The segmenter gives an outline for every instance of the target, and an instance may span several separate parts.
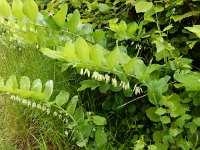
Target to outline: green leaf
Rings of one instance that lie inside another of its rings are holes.
[[[161,116],[163,117],[160,117],[160,120],[163,124],[167,124],[171,122],[171,121],[170,117],[165,116]]]
[[[99,125],[106,125],[107,123],[106,118],[105,117],[97,116],[92,116],[93,122],[94,124]]]
[[[44,100],[48,101],[51,95],[52,95],[53,89],[53,82],[54,81],[50,80],[46,82],[45,85],[43,93],[44,93]]]
[[[71,42],[73,41],[70,41],[66,42],[64,50],[64,57],[65,57],[67,61],[72,62],[77,62],[78,60],[77,55],[76,57],[75,45]]]
[[[60,92],[56,97],[55,101],[58,106],[61,106],[68,102],[69,98],[69,94],[70,96],[69,92],[63,90],[63,91]]]
[[[183,131],[182,129],[176,128],[170,128],[169,131],[169,135],[170,135],[174,137],[175,137]]]
[[[140,79],[140,80],[144,78],[146,71],[147,68],[143,61],[139,58],[135,57],[131,59],[128,63],[123,66],[124,71],[128,74],[130,74],[128,73],[132,74],[136,76],[136,78]]]
[[[99,3],[97,7],[98,7],[99,11],[104,13],[109,12],[110,7],[106,4],[102,3]]]
[[[90,49],[88,44],[82,37],[78,37],[75,44],[75,48],[77,56],[81,62],[82,61],[84,63],[89,63],[90,59],[89,58],[89,53]]]
[[[61,8],[56,14],[54,17],[54,19],[57,25],[61,27],[62,27],[65,22],[66,17],[68,10],[68,5],[65,3],[64,3]]]
[[[80,14],[78,10],[75,10],[72,15],[70,19],[68,21],[66,25],[66,26],[69,30],[72,34],[73,33],[76,32],[78,25],[78,24],[80,20]]]
[[[77,104],[78,100],[78,96],[74,96],[68,104],[66,110],[66,111],[68,114],[73,115],[76,109]]]
[[[159,108],[155,111],[156,114],[161,115],[165,114],[167,112],[166,109],[165,109],[161,107]]]
[[[79,7],[81,4],[81,0],[70,0],[70,3],[75,7]]]
[[[35,1],[33,0],[25,0],[23,4],[23,6],[22,10],[25,15],[32,21],[35,23],[36,23],[39,11],[38,12],[38,7]]]
[[[200,126],[200,117],[196,117],[198,118],[193,119],[193,122],[198,126]]]
[[[92,37],[95,44],[96,43],[97,45],[97,43],[102,46],[105,47],[106,47],[107,41],[106,36],[105,38],[105,34],[103,30],[96,30],[92,33]]]
[[[158,149],[156,145],[149,145],[148,148],[148,150],[157,150]]]
[[[174,79],[176,80],[185,86],[185,88],[193,91],[199,91],[200,89],[200,73],[196,72],[191,72],[187,73],[181,72],[179,74],[177,71],[174,75]]]
[[[42,83],[40,79],[35,79],[37,80],[34,80],[32,84],[31,91],[37,92],[41,92],[42,90]]]
[[[120,52],[118,47],[117,47],[112,51],[111,51],[107,59],[107,64],[108,68],[112,70],[113,68],[114,70],[114,66],[115,68],[119,63],[119,56]]]
[[[140,2],[136,3],[135,8],[137,13],[143,12],[147,12],[148,10],[152,9],[153,5],[153,3],[152,2],[138,1]]]
[[[91,88],[93,90],[97,88],[99,85],[100,87],[100,82],[99,82],[95,80],[85,80],[80,82],[81,85],[82,86],[78,88],[77,91],[82,91],[88,88]]]
[[[26,90],[29,91],[30,89],[30,81],[29,77],[26,76],[22,76],[20,80],[20,89]]]
[[[150,108],[146,110],[146,114],[147,116],[151,121],[158,122],[160,121],[160,119],[159,115],[155,114],[155,111],[158,109],[155,107],[150,107]]]
[[[170,25],[169,25],[163,29],[163,32],[170,30],[173,26],[171,23]]]
[[[127,26],[126,22],[122,20],[123,21],[120,21],[119,25],[120,31],[126,31],[127,30]]]
[[[193,25],[193,27],[185,27],[185,29],[190,30],[188,31],[195,33],[200,39],[200,25]]]
[[[137,140],[134,145],[134,150],[140,150],[144,149],[144,148],[146,144],[143,140]]]
[[[135,22],[131,22],[133,23],[128,24],[128,31],[127,29],[128,36],[132,36],[132,35],[136,34],[136,32],[138,29],[138,24]]]
[[[101,48],[101,46],[97,44],[93,46],[90,52],[90,58],[92,62],[95,66],[102,66],[103,61],[105,60],[104,55],[104,50],[102,46]]]
[[[45,55],[53,59],[64,60],[66,60],[64,56],[63,57],[63,53],[59,51],[51,50],[48,48],[41,48],[40,51]]]
[[[99,128],[98,128],[95,133],[95,144],[98,145],[96,146],[100,148],[104,146],[107,142],[107,136],[103,129]]]
[[[24,14],[23,14],[22,10],[23,6],[23,4],[21,0],[13,0],[12,5],[12,12],[13,16],[17,19],[23,19]]]
[[[74,116],[74,120],[77,122],[82,122],[84,119],[84,112],[82,107],[79,107],[75,112],[73,118]]]
[[[11,12],[11,8],[7,1],[5,0],[0,0],[0,16],[7,18],[10,16]]]
[[[174,15],[171,17],[175,22],[180,21],[183,19],[193,16],[198,16],[200,13],[200,11],[190,11],[182,15]]]
[[[12,74],[6,82],[6,86],[12,89],[18,89],[18,83],[16,77],[17,76],[13,74],[13,76]]]

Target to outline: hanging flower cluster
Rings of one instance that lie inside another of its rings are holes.
[[[130,88],[130,84],[131,83],[122,81],[119,83],[116,78],[112,78],[107,74],[104,75],[99,73],[100,72],[94,71],[92,75],[92,77],[90,71],[87,69],[84,70],[83,67],[80,71],[80,75],[86,75],[90,78],[91,76],[91,78],[96,80],[99,81],[103,81],[107,83],[111,83],[114,87],[119,87],[117,86],[124,88],[122,89],[127,90],[132,89]],[[132,90],[135,94],[136,95],[141,94],[139,93],[143,93],[143,91],[141,87],[137,87],[137,85],[135,85],[133,90]]]
[[[67,114],[66,115],[66,116],[63,115],[56,111],[53,111],[48,107],[42,104],[38,103],[38,104],[35,102],[33,102],[29,100],[18,97],[20,96],[11,95],[10,98],[12,100],[20,103],[24,105],[29,107],[36,108],[44,112],[49,115],[51,112],[52,114],[52,115],[59,118],[60,119],[61,119],[66,123],[68,123],[68,119],[66,118]]]

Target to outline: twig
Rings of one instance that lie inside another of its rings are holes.
[[[127,105],[132,102],[144,97],[148,95],[146,94],[144,95],[143,95],[132,100],[126,103],[125,103],[122,105],[116,108],[119,109]]]

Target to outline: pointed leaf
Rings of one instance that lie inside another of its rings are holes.
[[[88,63],[90,61],[89,56],[89,51],[90,51],[88,43],[81,37],[78,37],[77,41],[76,39],[75,48],[77,56],[81,62],[82,61],[84,63]]]
[[[18,89],[18,83],[16,77],[17,76],[13,74],[13,76],[12,74],[6,82],[6,86],[13,89]]]
[[[19,19],[23,19],[24,14],[23,14],[22,10],[23,6],[23,4],[21,0],[13,0],[12,5],[12,13],[15,18]]]
[[[43,92],[44,94],[44,100],[48,101],[51,95],[52,95],[53,89],[53,82],[54,81],[50,80],[45,83],[45,87]]]
[[[0,0],[0,16],[7,18],[10,16],[11,12],[11,8],[7,1],[5,0]]]
[[[92,62],[95,66],[102,66],[102,62],[104,61],[104,52],[103,47],[101,47],[101,46],[97,44],[93,46],[90,52],[90,58]]]
[[[64,57],[65,57],[67,61],[71,62],[75,62],[79,60],[78,59],[76,55],[75,46],[72,42],[73,41],[70,41],[66,42],[64,50]]]
[[[159,108],[155,111],[156,114],[161,115],[165,114],[167,112],[166,109],[165,109],[161,107]]]
[[[84,112],[82,107],[79,107],[75,112],[73,118],[74,116],[74,120],[77,122],[82,122],[84,119]]]
[[[123,66],[123,68],[126,73],[130,73],[135,75],[138,79],[142,79],[144,76],[146,72],[147,67],[146,66],[143,61],[139,58],[135,57],[136,58],[132,58],[128,63]]]
[[[38,15],[38,11],[39,13],[38,8],[38,7],[35,1],[33,0],[25,0],[23,6],[22,10],[25,15],[32,21],[35,23],[36,23]]]
[[[22,76],[20,80],[20,89],[23,89],[29,91],[30,87],[30,81],[29,77],[25,76]]]
[[[153,7],[153,3],[151,2],[140,1],[136,3],[135,8],[137,13],[143,12],[147,12],[149,10]]]
[[[119,63],[119,56],[120,52],[118,47],[117,47],[111,52],[110,53],[107,59],[107,65],[109,69],[114,69],[114,67],[116,67]]]
[[[171,121],[170,117],[166,116],[162,116],[161,118],[160,116],[160,120],[163,124],[167,124],[171,122]]]
[[[35,79],[37,80],[34,80],[32,84],[31,91],[37,92],[41,92],[42,90],[42,83],[40,79]]]
[[[94,124],[99,125],[106,125],[107,123],[106,118],[105,117],[97,116],[92,116],[93,122]]]
[[[104,130],[100,128],[99,127],[95,133],[95,144],[98,145],[96,146],[100,148],[104,146],[107,142],[107,136]]]
[[[70,96],[69,92],[65,91],[61,91],[57,96],[55,100],[55,101],[58,106],[62,106],[63,104],[67,103],[67,102],[69,99],[69,94]]]
[[[160,121],[159,115],[155,114],[155,112],[157,108],[155,107],[150,107],[150,108],[146,110],[146,114],[147,116],[151,121],[158,122]]]
[[[45,55],[53,59],[64,60],[65,60],[65,57],[62,55],[64,54],[58,51],[52,50],[48,48],[41,48],[40,51]]]
[[[78,10],[76,9],[73,13],[73,14],[67,23],[66,26],[69,30],[72,34],[73,33],[76,32],[78,25],[78,24],[80,20],[80,14]]]
[[[71,115],[73,115],[76,109],[77,104],[78,100],[78,96],[74,96],[68,104],[67,107],[66,112]]]
[[[61,8],[56,14],[54,17],[54,19],[57,25],[61,27],[62,27],[65,22],[66,17],[68,9],[68,5],[66,3],[64,4],[63,4]]]

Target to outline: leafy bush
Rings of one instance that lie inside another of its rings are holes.
[[[39,53],[55,60],[53,65],[61,70],[61,74],[68,79],[69,84],[64,84],[68,90],[63,90],[60,84],[56,85],[56,94],[51,95],[53,91],[53,80],[47,81],[43,89],[41,80],[37,79],[31,85],[28,77],[22,76],[19,82],[14,74],[4,83],[4,78],[0,77],[0,91],[12,94],[10,98],[29,106],[45,111],[49,110],[48,114],[68,121],[65,126],[76,145],[88,149],[153,149],[199,149],[200,145],[198,127],[200,126],[199,105],[200,78],[198,61],[200,56],[198,50],[200,34],[199,15],[199,1],[171,0],[167,1],[163,0],[159,1],[123,0],[105,1],[97,0],[93,1],[79,0],[75,1],[69,0],[54,1],[14,0],[10,2],[1,0],[0,5],[1,37],[3,45],[9,48],[22,48],[28,51],[31,46]],[[54,78],[55,82],[61,79]],[[74,84],[73,88],[68,88]]]

